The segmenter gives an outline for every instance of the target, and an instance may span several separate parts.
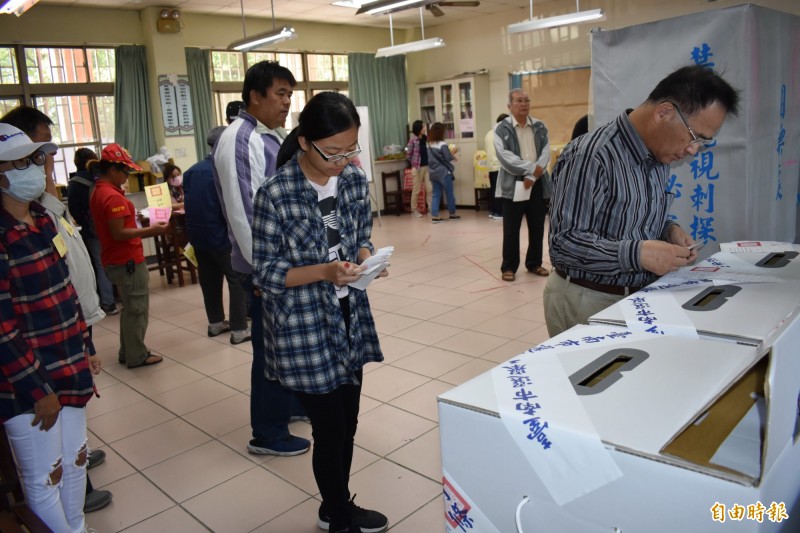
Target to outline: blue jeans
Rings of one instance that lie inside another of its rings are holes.
[[[443,188],[446,196],[448,212],[452,215],[455,214],[456,208],[456,203],[454,193],[453,183],[454,181],[452,177],[448,175],[441,182],[431,180],[433,189],[432,196],[431,213],[433,217],[439,217],[439,209]]]
[[[268,380],[265,375],[266,359],[264,344],[264,332],[262,320],[262,303],[260,297],[255,296],[250,277],[243,284],[251,296],[251,313],[252,317],[251,332],[253,351],[253,362],[251,370],[250,414],[253,438],[265,444],[289,436],[288,424],[290,416],[297,415],[305,416],[304,410],[291,391],[284,389],[278,381]]]
[[[115,304],[112,283],[107,276],[101,262],[101,246],[98,238],[81,234],[83,240],[91,259],[92,264],[96,279],[101,307],[109,307]]]

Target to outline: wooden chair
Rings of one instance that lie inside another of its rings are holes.
[[[474,190],[475,196],[475,210],[480,211],[482,203],[485,203],[487,210],[490,208],[491,196],[492,192],[493,192],[491,188],[477,188],[477,186]]]
[[[188,243],[185,225],[185,214],[178,212],[173,212],[170,220],[169,227],[166,233],[156,238],[157,258],[160,254],[160,260],[162,264],[159,269],[160,273],[162,265],[166,275],[168,284],[171,284],[176,276],[180,287],[184,287],[184,272],[188,270],[192,284],[197,284],[197,268],[182,254]]]
[[[21,485],[19,481],[15,463],[14,462],[4,426],[0,423],[0,493],[0,531],[7,533],[27,532],[36,533],[47,533],[51,531],[42,521],[25,503]]]
[[[381,172],[383,191],[384,212],[390,212],[392,209],[398,217],[403,211],[403,190],[400,170],[391,172]],[[387,188],[387,184],[393,184],[392,190]]]

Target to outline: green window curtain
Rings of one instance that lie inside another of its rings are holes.
[[[210,76],[210,50],[204,50],[196,48],[186,48],[185,52],[188,75],[191,89],[191,101],[194,115],[195,129],[195,143],[198,161],[204,158],[210,150],[206,141],[208,133],[213,126],[213,103]]]
[[[156,153],[157,147],[151,117],[151,108],[145,50],[144,46],[136,45],[127,45],[116,47],[116,80],[114,88],[115,106],[115,141],[129,151],[134,160],[142,160]]]
[[[384,58],[375,58],[374,54],[360,53],[349,53],[348,57],[349,69],[349,94],[356,106],[367,106],[369,110],[374,157],[382,155],[384,146],[395,144],[404,147],[406,143],[407,115],[408,111],[405,63],[405,56],[395,56]]]

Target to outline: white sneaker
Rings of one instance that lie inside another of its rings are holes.
[[[422,214],[417,211],[414,211],[412,214],[413,217],[418,218],[422,218],[423,216]]]
[[[209,324],[207,329],[207,333],[208,337],[215,337],[225,332],[230,331],[230,326],[228,321],[225,321],[217,323]]]
[[[251,332],[250,328],[246,328],[248,329],[237,331],[232,331],[230,338],[230,343],[234,345],[239,344],[251,340]]]

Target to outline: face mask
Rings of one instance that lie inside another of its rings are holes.
[[[43,167],[32,164],[26,169],[22,170],[13,169],[3,172],[9,182],[9,187],[2,190],[16,199],[22,202],[29,202],[38,199],[44,191],[45,187],[45,172]]]
[[[168,183],[173,186],[176,187],[180,187],[182,184],[183,175],[178,175],[178,176],[170,178],[169,177]]]

